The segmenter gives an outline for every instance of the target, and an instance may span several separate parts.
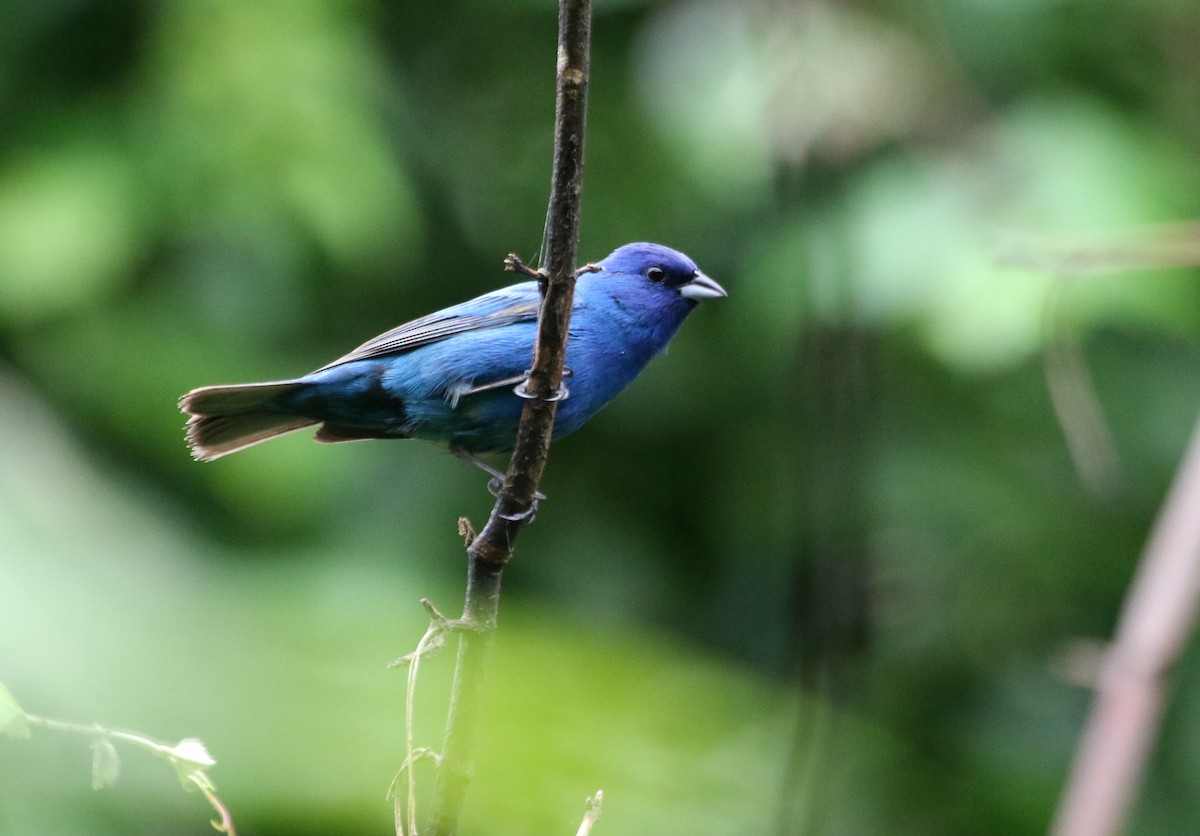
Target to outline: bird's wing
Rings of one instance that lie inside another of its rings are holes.
[[[440,341],[458,334],[507,326],[517,323],[536,320],[540,301],[536,282],[528,282],[501,289],[398,326],[372,339],[350,352],[316,371],[323,371],[342,364],[399,353]]]

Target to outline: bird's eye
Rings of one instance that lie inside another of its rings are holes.
[[[663,268],[656,266],[650,268],[646,271],[646,275],[649,280],[654,283],[661,283],[665,278],[666,274]]]

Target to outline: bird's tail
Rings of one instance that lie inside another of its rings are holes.
[[[187,442],[194,458],[200,461],[209,461],[284,434],[317,424],[319,421],[279,411],[271,403],[278,398],[296,391],[305,385],[298,381],[275,382],[198,388],[184,395],[179,404],[180,409],[190,416],[187,422]]]

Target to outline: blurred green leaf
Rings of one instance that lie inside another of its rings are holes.
[[[1118,115],[1084,100],[1036,103],[1010,113],[986,135],[978,150],[919,161],[892,159],[878,164],[859,182],[849,199],[852,256],[861,285],[857,290],[858,310],[874,321],[916,321],[931,350],[947,363],[963,367],[995,368],[1021,361],[1039,348],[1043,334],[1044,304],[1052,276],[1012,270],[1010,250],[1013,230],[1038,230],[1042,237],[1111,230],[1177,216],[1187,206],[1181,196],[1200,185],[1200,168],[1159,136],[1125,121]],[[1071,296],[1071,307],[1083,322],[1141,321],[1154,328],[1175,328],[1195,310],[1194,296],[1184,282],[1147,281],[1144,273],[1131,272],[1109,281],[1090,283]]]
[[[636,75],[648,114],[648,122],[664,141],[684,156],[699,189],[750,203],[763,194],[770,177],[770,141],[762,125],[769,92],[758,77],[760,56],[756,53],[753,22],[742,6],[725,3],[690,3],[664,7],[642,34]],[[715,30],[723,32],[723,37],[714,41],[705,35]],[[670,61],[658,60],[663,54],[675,57]]]
[[[97,142],[80,142],[68,147],[29,153],[0,168],[0,312],[0,319],[22,326],[68,310],[95,304],[125,281],[136,252],[139,230],[129,164],[119,153]]]
[[[265,209],[269,224],[294,237],[305,232],[337,265],[353,268],[400,260],[412,245],[418,226],[417,209],[407,174],[389,147],[376,111],[382,103],[385,75],[356,16],[343,4],[330,2],[245,4],[184,2],[168,5],[158,20],[152,56],[153,78],[141,103],[141,118],[159,126],[154,135],[145,137],[148,168],[166,190],[180,217],[211,213],[237,224]]]

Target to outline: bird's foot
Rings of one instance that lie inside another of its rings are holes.
[[[513,390],[514,394],[524,399],[530,400],[537,399],[538,395],[528,390],[529,377],[527,375]],[[569,395],[569,391],[565,383],[560,381],[558,388],[552,393],[544,399],[548,402],[557,402],[565,400]]]
[[[564,381],[573,377],[573,369],[564,366],[562,372],[562,379],[557,390],[544,400],[551,402],[556,402],[564,400],[569,396],[569,390]],[[515,394],[524,399],[534,399],[538,396],[528,390],[528,385],[532,371],[528,369],[522,377],[519,384],[513,390]]]
[[[546,498],[540,494],[536,494],[534,499],[529,508],[522,512],[511,514],[499,514],[502,519],[513,522],[523,522],[527,525],[531,524],[535,521],[539,504],[539,500]]]
[[[488,481],[487,488],[490,494],[494,497],[499,497],[503,485],[504,479],[502,475],[497,475]],[[537,490],[534,495],[534,504],[543,500],[547,499],[546,495]],[[506,516],[505,519],[513,519]]]

